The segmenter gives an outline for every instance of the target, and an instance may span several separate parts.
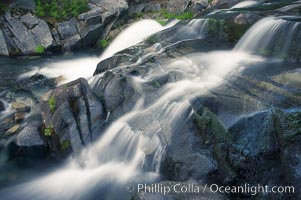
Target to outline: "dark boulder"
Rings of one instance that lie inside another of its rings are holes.
[[[41,104],[41,110],[44,124],[43,131],[43,136],[46,141],[52,150],[57,153],[71,149],[77,154],[84,146],[88,145],[96,139],[100,134],[96,131],[104,122],[106,116],[105,111],[99,99],[92,93],[86,80],[82,78],[79,79],[59,87],[47,93],[42,97]]]
[[[96,69],[94,73],[94,76],[98,74],[100,74],[106,72],[108,70],[114,69],[115,67],[119,66],[120,63],[124,64],[124,63],[132,60],[132,56],[125,54],[118,54],[104,60],[99,63],[98,64]]]
[[[171,1],[167,1],[167,11],[171,13],[180,13],[184,12],[187,8],[189,4],[190,0],[169,0]]]
[[[252,184],[262,184],[271,186],[278,185],[290,185],[295,187],[295,194],[283,194],[276,198],[285,199],[300,197],[300,190],[298,189],[300,185],[300,160],[299,156],[301,127],[300,119],[300,111],[296,110],[270,110],[258,113],[244,117],[227,130],[233,139],[231,142],[220,143],[215,145],[213,152],[214,156],[218,163],[218,180],[225,184],[236,184],[238,181],[242,183],[246,182]],[[273,193],[266,195],[270,198],[274,197]],[[244,195],[237,195],[241,197]]]
[[[57,29],[60,36],[60,39],[63,40],[73,36],[77,34],[77,22],[75,18],[73,18],[67,21],[63,22],[57,24]]]
[[[231,127],[230,126],[229,131],[232,135],[233,139],[233,143],[243,146],[251,155],[255,155],[267,153],[272,154],[276,152],[280,148],[276,138],[277,134],[275,128],[276,125],[274,121],[274,117],[272,112],[264,112],[262,113],[254,114],[253,116],[249,116],[241,119]]]
[[[82,46],[85,47],[89,47],[96,44],[96,43],[98,39],[101,35],[103,33],[104,27],[102,24],[91,25],[88,27],[84,24],[80,25],[79,23],[78,27],[79,33],[81,37],[82,42]]]
[[[49,28],[47,24],[44,20],[40,19],[35,16],[31,14],[27,14],[23,16],[20,21],[16,16],[11,16],[8,11],[5,15],[5,19],[7,23],[6,25],[5,37],[8,43],[15,49],[20,49],[23,54],[31,54],[35,52],[38,46],[43,46],[46,50],[52,48],[55,44],[51,33]]]
[[[29,124],[17,135],[16,140],[16,144],[20,147],[27,147],[40,146],[44,146],[44,144],[41,136],[40,133],[39,127],[33,124]]]
[[[217,164],[214,159],[209,147],[213,142],[216,143],[219,141],[229,141],[227,133],[214,114],[213,114],[206,108],[201,105],[198,100],[195,100],[188,109],[183,112],[181,117],[178,117],[174,123],[175,127],[172,128],[172,135],[165,134],[167,147],[164,158],[162,161],[161,172],[167,180],[176,181],[187,181],[191,179],[198,181],[205,182],[211,173],[217,169]]]
[[[102,17],[101,19],[101,14],[105,12],[106,11],[102,8],[100,7],[96,7],[91,10],[85,13],[80,14],[78,17],[79,20],[84,22],[85,24],[89,25],[93,25],[101,23]]]
[[[133,77],[127,75],[123,75],[119,73],[109,71],[104,74],[103,78],[101,78],[99,82],[93,86],[93,90],[98,97],[103,100],[106,109],[110,114],[110,120],[113,120],[119,117],[128,112],[136,105],[136,101],[141,97],[140,91],[138,91],[133,80]]]
[[[275,112],[277,117],[277,128],[279,136],[279,142],[281,146],[281,160],[282,166],[284,173],[284,178],[288,184],[293,185],[298,198],[301,198],[301,189],[300,191],[301,183],[300,185],[301,177],[301,160],[300,156],[301,150],[300,152],[301,146],[301,111],[296,109],[281,111],[279,110]]]
[[[188,5],[188,10],[194,12],[198,12],[203,10],[207,8],[208,8],[209,4],[208,0],[191,0]]]
[[[64,45],[63,43],[63,49],[67,51],[76,50],[78,50],[82,48],[82,43],[81,38],[79,34],[77,34],[68,38],[63,41]]]

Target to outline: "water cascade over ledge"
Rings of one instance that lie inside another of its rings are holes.
[[[188,117],[182,114],[186,112],[190,118],[193,111],[191,107],[191,101],[199,95],[207,93],[211,89],[223,84],[227,78],[239,75],[241,71],[254,64],[264,62],[265,58],[255,54],[262,54],[261,51],[279,51],[275,46],[271,47],[271,42],[278,38],[278,43],[281,47],[280,55],[286,52],[291,48],[291,39],[299,26],[299,22],[289,21],[273,17],[269,17],[262,20],[253,26],[241,39],[232,51],[214,51],[206,53],[191,53],[180,57],[162,61],[159,68],[153,68],[152,73],[141,76],[130,76],[131,86],[139,92],[139,96],[132,109],[113,122],[96,142],[82,151],[80,155],[70,158],[63,167],[50,173],[21,184],[0,190],[0,196],[7,199],[42,200],[47,199],[56,200],[97,199],[99,194],[105,200],[131,199],[131,195],[123,189],[127,183],[153,182],[160,179],[160,172],[161,162],[172,135],[178,131],[180,125],[185,123]],[[172,27],[173,23],[163,27],[153,21],[143,21],[121,34],[104,53],[100,58],[76,60],[68,63],[55,63],[61,67],[51,66],[37,72],[47,75],[57,72],[61,75],[70,70],[69,65],[76,66],[84,66],[86,74],[82,74],[83,67],[75,67],[75,71],[71,71],[72,75],[66,77],[68,81],[83,76],[88,79],[92,74],[98,61],[103,60],[128,47],[135,45],[154,33],[162,31],[164,36],[164,29]],[[192,20],[188,25],[178,29],[177,34],[165,38],[164,42],[171,45],[185,40],[201,39],[206,37],[206,28],[208,21],[203,20]],[[150,83],[164,77],[169,77],[169,81],[157,91],[151,91],[156,98],[151,99],[144,90]],[[129,35],[140,32],[140,37],[129,38]],[[185,30],[190,30],[189,34],[185,34]],[[145,27],[140,30],[145,24],[151,27]]]
[[[268,17],[263,19],[258,22],[248,30],[246,34],[242,37],[236,45],[234,49],[236,51],[241,51],[258,54],[270,56],[277,56],[281,58],[288,58],[288,54],[295,56],[296,58],[300,56],[300,47],[297,45],[300,41],[300,37],[297,36],[300,34],[300,29],[301,23],[297,21],[290,17]]]

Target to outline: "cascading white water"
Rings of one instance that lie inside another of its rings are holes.
[[[49,78],[54,78],[62,76],[62,80],[58,84],[63,84],[77,79],[81,77],[88,79],[94,74],[95,68],[100,61],[105,59],[111,56],[120,51],[136,44],[142,41],[151,35],[158,32],[171,27],[175,25],[179,21],[175,20],[164,26],[160,25],[157,21],[148,19],[150,20],[142,20],[135,23],[129,27],[124,30],[112,43],[99,58],[98,56],[73,59],[67,59],[63,61],[56,61],[53,58],[50,63],[43,63],[42,66],[34,66],[32,70],[23,74],[18,78],[22,79],[31,76],[35,74],[41,74]]]
[[[84,150],[78,158],[70,160],[63,168],[27,183],[16,186],[0,191],[1,196],[7,199],[41,199],[82,199],[98,191],[102,195],[102,199],[120,199],[121,195],[124,199],[129,199],[132,195],[124,191],[124,186],[129,182],[145,182],[152,181],[159,177],[159,172],[161,160],[165,147],[164,140],[158,136],[163,134],[167,138],[173,133],[174,129],[181,119],[181,114],[190,106],[189,99],[203,92],[222,83],[225,77],[239,72],[239,68],[251,63],[263,61],[260,57],[250,55],[245,53],[237,52],[222,52],[200,53],[188,55],[182,58],[175,59],[167,63],[158,71],[150,75],[143,78],[135,78],[135,84],[140,85],[172,71],[181,71],[186,77],[182,80],[168,84],[162,89],[160,98],[155,100],[146,107],[144,105],[144,96],[137,102],[136,106],[132,111],[113,123],[100,139],[92,146]],[[143,170],[145,156],[150,154],[154,155],[147,172]]]
[[[167,35],[163,42],[166,43],[166,46],[172,45],[185,41],[200,39],[202,39],[206,37],[208,29],[209,21],[209,19],[194,19],[189,22],[189,23],[174,30],[171,31],[173,31],[172,35],[168,29],[166,34],[164,34],[164,30],[163,33],[161,35]]]
[[[0,195],[7,199],[49,199],[53,200],[60,199],[84,199],[95,193],[101,194],[101,199],[128,199],[132,196],[124,190],[124,186],[128,183],[153,181],[159,177],[160,165],[169,138],[178,125],[185,122],[180,116],[190,105],[190,99],[204,93],[221,84],[229,76],[235,76],[248,65],[265,61],[262,57],[247,53],[256,51],[257,47],[253,43],[260,46],[267,33],[274,37],[283,21],[273,18],[267,18],[258,23],[242,38],[233,51],[218,51],[206,53],[195,53],[161,62],[161,67],[150,74],[142,77],[133,77],[133,82],[138,88],[150,82],[171,72],[178,72],[183,75],[179,80],[173,81],[161,87],[157,93],[158,97],[151,102],[145,103],[147,97],[142,95],[132,110],[119,119],[113,122],[109,128],[103,133],[102,137],[91,146],[84,149],[78,157],[69,160],[66,165],[58,170],[23,184],[1,190]],[[146,164],[150,165],[145,169],[147,155],[153,155],[151,160]],[[118,49],[119,43],[112,43],[117,46],[110,49]],[[271,30],[266,29],[264,25],[269,25]],[[260,30],[258,36],[253,33]]]
[[[100,61],[101,61],[111,56],[120,51],[139,43],[150,36],[160,31],[162,31],[171,27],[175,25],[178,21],[179,20],[175,20],[169,23],[165,26],[162,26],[161,24],[154,20],[146,19],[148,20],[142,20],[138,22],[135,23],[128,28],[123,31],[112,43],[105,51],[101,56],[99,60]]]
[[[1,112],[0,113],[1,113],[0,118],[0,122],[4,119],[9,115],[12,114],[13,111],[10,106],[7,102],[1,99],[0,100],[1,101],[0,103],[2,103],[4,107],[4,110]]]
[[[299,22],[289,21],[285,20],[281,18],[273,17],[268,17],[263,19],[258,22],[253,26],[247,32],[239,41],[236,45],[234,49],[236,51],[242,51],[252,53],[264,54],[268,54],[269,52],[281,54],[285,54],[292,43],[293,35],[297,29],[300,24]]]
[[[95,57],[90,57],[75,59],[66,60],[62,61],[60,60],[56,61],[54,58],[50,63],[45,63],[41,66],[34,66],[32,70],[23,74],[18,78],[20,79],[24,79],[24,78],[32,76],[36,74],[41,74],[49,78],[55,78],[60,77],[59,81],[59,85],[62,84],[75,80],[81,77],[86,79],[90,78],[93,74],[95,70],[95,66],[97,65],[99,61],[99,57],[93,56]]]
[[[231,9],[240,8],[244,8],[252,6],[257,4],[257,2],[255,1],[243,1],[238,3],[232,7],[231,8]]]

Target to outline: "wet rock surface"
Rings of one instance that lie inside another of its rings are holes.
[[[132,126],[137,128],[140,120],[148,120],[151,124],[143,129],[150,132],[157,127],[161,127],[162,141],[166,149],[161,165],[161,173],[166,180],[175,181],[186,181],[191,178],[200,182],[213,182],[222,185],[234,185],[246,183],[255,184],[261,183],[268,185],[296,185],[299,178],[298,171],[299,161],[297,147],[299,142],[289,145],[280,136],[284,133],[292,134],[293,140],[298,141],[298,128],[301,123],[290,117],[286,122],[288,116],[298,116],[298,111],[293,109],[300,107],[300,99],[298,95],[300,79],[292,78],[300,75],[297,69],[299,65],[291,63],[282,62],[280,63],[267,64],[258,68],[256,64],[251,68],[242,71],[241,75],[228,79],[226,84],[210,89],[208,93],[202,95],[192,104],[192,108],[185,109],[177,120],[173,119],[176,125],[172,131],[173,135],[163,135],[169,132],[164,129],[166,121],[155,116],[140,114],[141,118],[134,122]],[[150,102],[156,93],[151,91],[157,91],[169,83],[183,79],[181,73],[171,73],[151,81],[147,84],[142,84],[142,91],[130,81],[133,76],[144,76],[149,73],[155,73],[158,66],[156,62],[162,62],[168,58],[180,57],[188,52],[195,52],[194,46],[184,42],[177,46],[177,53],[173,52],[174,47],[169,47],[159,54],[145,60],[142,65],[136,66],[137,60],[129,58],[121,52],[113,57],[99,63],[95,75],[100,76],[98,83],[93,86],[93,90],[104,100],[105,105],[112,114],[112,119],[124,112],[128,102],[121,94],[129,89],[129,97],[137,95],[142,96],[146,95]],[[141,194],[136,198],[149,199],[176,199],[180,196],[163,197],[153,194]],[[283,194],[277,197],[279,199],[285,199],[294,198],[294,195]],[[230,198],[252,198],[248,195],[237,194]],[[140,47],[133,52],[145,53],[145,46]],[[257,198],[276,198],[275,195],[262,195]],[[162,41],[166,42],[165,38],[164,32],[159,34]],[[235,120],[227,121],[229,117],[233,119],[234,116],[242,116]],[[145,69],[144,71],[138,70],[138,66]],[[283,76],[290,77],[284,81]],[[290,176],[287,172],[291,169]],[[291,160],[288,164],[286,159]],[[197,195],[196,199],[202,197]],[[270,70],[272,65],[274,70]],[[294,125],[289,125],[292,121]],[[287,128],[280,129],[283,126]],[[255,110],[261,111],[256,113]]]
[[[3,17],[1,15],[1,23],[0,40],[1,48],[0,55],[29,55],[41,53],[36,48],[44,49],[43,53],[46,52],[58,52],[73,51],[85,48],[90,48],[97,45],[98,40],[105,38],[116,20],[127,11],[128,5],[126,1],[106,2],[108,1],[90,1],[89,6],[90,9],[86,12],[82,13],[75,17],[62,22],[60,21],[55,23],[47,18],[42,19],[32,14],[35,10],[35,1],[17,1],[9,6]]]
[[[88,145],[98,137],[97,128],[104,123],[106,115],[105,110],[97,96],[92,93],[86,80],[82,79],[79,79],[75,81],[59,87],[54,90],[49,92],[43,96],[41,103],[41,111],[43,119],[43,136],[52,150],[58,154],[62,151],[66,151],[72,149],[75,153],[79,153],[82,148]]]
[[[125,135],[114,138],[111,142],[119,142],[120,138],[130,142],[130,147],[137,135],[145,140],[147,144],[142,144],[141,152],[144,156],[142,167],[145,172],[159,172],[162,185],[174,185],[176,180],[185,185],[191,180],[196,184],[241,185],[246,184],[276,186],[293,185],[296,189],[296,194],[260,194],[254,197],[250,194],[235,194],[227,195],[213,194],[207,191],[199,195],[168,194],[167,196],[142,192],[134,195],[133,199],[263,199],[298,199],[300,195],[301,166],[300,151],[301,118],[300,113],[301,95],[300,63],[296,56],[271,58],[267,55],[258,56],[260,61],[252,63],[240,62],[236,71],[223,77],[222,82],[214,87],[205,84],[218,77],[208,77],[212,71],[219,74],[228,69],[228,62],[237,59],[231,50],[230,60],[218,57],[220,52],[207,52],[214,50],[230,49],[246,29],[260,18],[260,14],[247,11],[226,15],[225,19],[219,19],[220,15],[208,19],[185,21],[146,39],[141,43],[117,53],[99,63],[96,68],[93,79],[88,81],[82,78],[54,88],[54,82],[41,75],[36,75],[28,79],[19,81],[11,87],[4,85],[5,91],[2,96],[9,104],[10,108],[0,100],[0,111],[4,111],[8,108],[12,109],[9,115],[0,120],[1,142],[9,138],[13,140],[7,144],[1,144],[1,148],[10,150],[9,157],[21,159],[33,153],[43,160],[50,155],[58,159],[65,158],[71,154],[78,155],[85,149],[94,144],[110,125],[115,123],[117,129],[126,117]],[[73,49],[91,45],[97,38],[93,36],[103,33],[104,24],[110,24],[119,12],[123,12],[128,9],[123,1],[115,5],[110,5],[108,1],[92,1],[91,10],[75,19],[58,24],[58,40],[67,48]],[[214,1],[208,6],[205,1],[189,1],[188,5],[229,8],[237,1]],[[30,15],[23,16],[22,28],[33,29],[40,24],[39,20]],[[166,5],[149,1],[141,9],[155,10]],[[39,87],[47,87],[48,92],[40,98],[32,92]],[[172,9],[189,10],[193,7],[183,7],[184,0],[178,7]],[[187,81],[197,89],[193,90],[185,88]],[[285,23],[293,24],[292,19],[282,18]],[[210,66],[213,53],[215,62],[214,66]],[[207,87],[197,87],[199,82]],[[136,135],[127,138],[129,132]],[[131,158],[131,154],[127,152],[126,158]],[[233,35],[239,28],[240,34]],[[300,40],[296,31],[296,41]]]
[[[231,8],[240,1],[218,0],[213,1],[201,0],[187,0],[183,1],[173,0],[166,0],[158,2],[154,0],[146,1],[123,1],[90,0],[88,3],[89,10],[72,18],[56,21],[46,18],[41,19],[33,14],[36,8],[35,1],[18,1],[10,5],[9,9],[1,20],[1,28],[4,36],[2,40],[0,35],[0,42],[2,45],[1,55],[28,55],[37,54],[37,47],[43,47],[44,51],[53,53],[71,51],[77,51],[84,48],[96,48],[101,46],[98,42],[102,40],[111,40],[114,35],[114,31],[125,28],[127,24],[137,20],[136,16],[144,18],[155,18],[161,23],[165,24],[168,20],[169,15],[176,18],[182,15],[204,16],[212,18],[225,19],[230,19],[235,21],[225,30],[236,39],[252,24],[262,17],[274,14],[281,15],[299,13],[298,6],[300,2],[281,1],[277,2],[258,2],[252,6]],[[217,12],[217,9],[226,9]],[[166,12],[167,16],[161,14]]]
[[[9,46],[10,52],[12,48],[17,48],[24,54],[30,54],[35,52],[37,46],[42,45],[46,49],[51,48],[54,44],[54,42],[49,28],[46,22],[30,14],[28,14],[22,17],[21,21],[13,16],[9,13],[5,13],[5,19],[7,23],[5,26],[5,32],[4,30],[5,37]]]

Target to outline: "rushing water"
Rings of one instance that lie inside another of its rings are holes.
[[[105,51],[101,56],[95,55],[86,57],[80,56],[77,58],[73,58],[77,55],[72,56],[71,54],[72,59],[64,59],[51,59],[51,62],[41,63],[34,63],[32,69],[29,71],[20,75],[19,77],[20,79],[24,78],[29,77],[35,74],[41,74],[49,78],[55,78],[61,76],[63,77],[59,84],[66,83],[77,79],[81,77],[88,79],[91,78],[95,70],[96,66],[100,61],[105,59],[111,56],[120,51],[136,44],[142,41],[151,35],[155,33],[169,28],[173,26],[177,23],[177,19],[171,22],[165,26],[160,25],[159,23],[154,20],[142,20],[125,29],[112,43]]]
[[[262,42],[263,38],[274,36],[285,23],[280,20],[272,18],[267,18],[255,25],[238,43],[233,51],[216,51],[205,53],[195,53],[161,62],[161,68],[154,70],[151,74],[141,77],[132,77],[134,87],[141,88],[151,81],[170,73],[177,72],[182,75],[177,80],[173,80],[156,92],[158,98],[151,100],[143,93],[133,109],[117,120],[112,123],[99,140],[89,147],[83,150],[81,154],[75,158],[70,158],[64,166],[59,169],[25,183],[0,190],[0,196],[5,199],[44,200],[48,199],[52,200],[95,199],[130,199],[132,194],[127,193],[124,188],[127,183],[150,182],[160,179],[160,165],[169,138],[181,123],[186,123],[181,114],[190,106],[190,99],[207,91],[223,83],[228,76],[236,76],[242,70],[252,64],[262,62],[266,60],[260,56],[249,54],[249,52],[256,52],[260,45],[266,48],[268,41]],[[54,63],[50,66],[40,68],[29,73],[40,73],[53,77],[64,75],[67,81],[75,79],[82,76],[87,78],[92,76],[97,62],[125,48],[135,44],[153,33],[164,30],[164,28],[156,23],[148,21],[146,27],[142,24],[134,25],[119,36],[102,56]],[[202,20],[193,20],[188,24],[191,35],[185,35],[182,29],[178,29],[178,40],[196,39],[205,37],[206,21]],[[141,33],[141,37],[137,39],[134,33]],[[172,36],[169,41],[177,42]],[[146,162],[147,156],[151,159]],[[294,26],[290,26],[294,31]]]
[[[118,52],[141,42],[145,39],[154,34],[160,31],[162,31],[171,27],[175,25],[178,21],[179,20],[176,20],[172,21],[165,26],[160,25],[160,23],[156,22],[158,21],[147,19],[135,23],[128,28],[124,30],[123,31],[112,43],[105,51],[101,56],[99,60],[97,61],[100,61],[112,56],[113,55]]]
[[[160,37],[164,38],[162,42],[164,47],[168,47],[168,46],[177,44],[184,41],[194,40],[198,39],[202,39],[206,37],[207,35],[209,24],[209,19],[193,19],[188,23],[184,25],[179,25],[179,27],[177,27],[171,28],[161,32]]]
[[[256,5],[258,3],[255,1],[243,1],[238,3],[232,7],[231,8],[231,9],[240,8],[244,8]]]
[[[293,40],[300,27],[300,22],[290,21],[284,19],[279,17],[268,17],[263,19],[258,22],[253,26],[247,32],[240,40],[235,47],[234,50],[247,52],[260,54],[285,55],[287,54],[293,43]]]

